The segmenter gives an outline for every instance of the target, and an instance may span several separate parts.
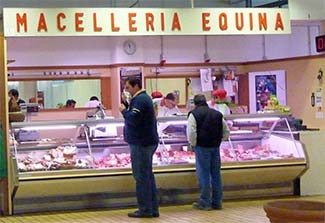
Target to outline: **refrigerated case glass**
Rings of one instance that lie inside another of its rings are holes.
[[[42,172],[51,171],[54,175],[59,171],[68,171],[75,170],[86,169],[90,170],[121,169],[126,170],[130,173],[131,164],[129,148],[123,137],[123,131],[124,121],[121,119],[103,119],[99,120],[63,121],[36,122],[30,123],[12,123],[11,130],[12,154],[16,159],[19,172]],[[161,131],[159,145],[153,159],[154,166],[160,166],[164,167],[175,164],[181,164],[194,163],[194,153],[190,151],[186,151],[187,147],[186,132],[186,119],[178,120],[168,119],[158,123],[158,127]]]
[[[267,117],[234,117],[228,118],[228,121],[231,132],[228,142],[224,142],[221,147],[221,157],[223,162],[239,162],[244,165],[248,162],[254,162],[258,164],[272,163],[282,161],[294,161],[305,160],[305,156],[302,144],[296,139],[298,135],[290,126],[286,118],[268,115]]]
[[[57,121],[57,122],[16,123],[11,125],[17,125],[17,127],[12,126],[11,133],[12,154],[16,159],[19,172],[48,171],[72,169],[84,169],[91,168],[92,162],[91,152],[86,140],[82,140],[80,137],[80,133],[84,128],[83,124],[76,122]]]
[[[12,143],[12,153],[16,158],[19,172],[54,171],[89,169],[96,170],[122,169],[130,171],[131,164],[129,148],[123,137],[123,129],[124,123],[122,119],[103,119],[99,120],[57,121],[22,123],[12,123],[11,129]],[[231,132],[229,139],[222,142],[220,148],[222,167],[232,166],[255,165],[272,165],[279,162],[301,161],[306,159],[301,143],[295,139],[295,134],[291,129],[284,115],[263,115],[257,116],[247,115],[225,116]],[[194,169],[195,157],[194,152],[190,150],[186,137],[186,116],[158,118],[158,130],[160,142],[153,159],[155,169],[186,166]]]

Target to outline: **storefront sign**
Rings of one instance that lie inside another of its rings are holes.
[[[287,34],[291,32],[289,14],[288,9],[276,8],[191,8],[183,9],[167,8],[159,9],[155,8],[151,9],[147,8],[3,8],[4,30],[4,35],[8,37],[11,36],[121,36],[125,35],[132,36],[155,35],[232,35],[255,34]]]

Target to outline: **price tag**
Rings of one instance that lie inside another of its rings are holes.
[[[322,107],[322,88],[318,88],[316,89],[316,93],[315,97],[316,95],[315,101],[316,107]]]

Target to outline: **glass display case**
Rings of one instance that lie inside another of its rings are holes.
[[[134,191],[134,184],[132,175],[129,148],[123,137],[124,119],[103,119],[89,120],[33,122],[11,123],[11,141],[12,155],[15,160],[18,179],[17,192],[15,197],[17,206],[19,206],[19,201],[37,197],[46,197],[51,201],[51,197],[82,196],[92,194],[114,194],[129,193]],[[265,187],[268,191],[271,187],[278,188],[280,184],[286,188],[278,193],[293,193],[292,181],[298,177],[308,167],[304,149],[298,138],[298,133],[293,132],[284,114],[269,114],[249,115],[231,115],[225,117],[231,131],[229,140],[222,142],[220,149],[222,164],[222,174],[225,191],[225,198],[245,196],[242,190],[249,185],[250,190],[246,193],[246,197],[261,194],[261,186]],[[185,115],[175,117],[163,117],[158,119],[158,130],[160,142],[153,159],[154,169],[158,187],[162,191],[177,190],[180,195],[176,199],[184,199],[181,194],[191,194],[187,199],[197,192],[197,185],[195,173],[195,153],[189,149],[186,137],[186,127],[187,121]],[[34,189],[35,185],[39,188],[43,188],[47,191],[40,196]],[[170,200],[170,196],[165,197],[161,191],[161,202],[165,199]],[[113,205],[111,200],[103,203],[103,205]],[[26,211],[25,207],[18,209]],[[73,206],[78,207],[79,203]],[[70,187],[74,187],[73,191]]]
[[[227,122],[230,128],[230,137],[228,142],[224,142],[221,146],[221,157],[224,165],[233,162],[238,162],[242,165],[274,165],[274,163],[294,163],[305,163],[305,153],[302,144],[297,140],[299,137],[298,132],[293,130],[285,116],[275,116],[271,114],[268,116],[256,117],[230,116],[227,118]]]
[[[61,173],[72,176],[77,175],[81,170],[90,174],[89,170],[96,170],[97,173],[101,172],[98,170],[130,173],[131,164],[128,144],[123,140],[123,131],[124,121],[121,119],[98,119],[97,120],[63,121],[22,123],[13,123],[11,131],[12,154],[16,159],[20,179],[37,177],[50,178],[61,177]],[[159,121],[158,128],[160,132],[160,143],[154,156],[153,161],[155,168],[164,169],[170,165],[194,163],[195,160],[193,151],[187,151],[186,128],[186,121],[183,117],[181,120],[168,119]]]

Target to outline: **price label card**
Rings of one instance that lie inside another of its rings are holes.
[[[316,106],[318,107],[322,107],[322,88],[318,88],[316,89],[316,93],[315,97],[316,95],[315,102]]]

